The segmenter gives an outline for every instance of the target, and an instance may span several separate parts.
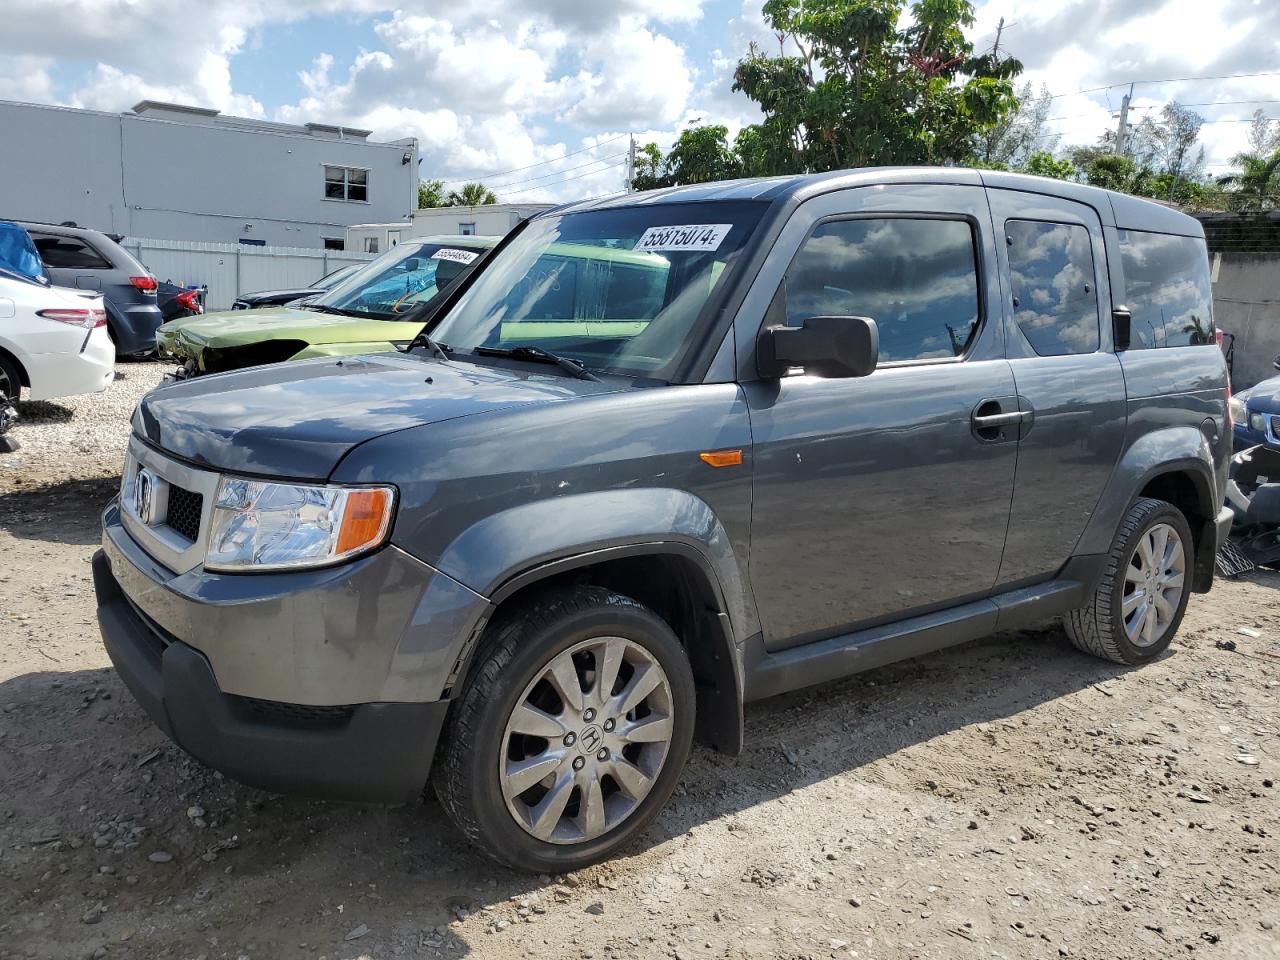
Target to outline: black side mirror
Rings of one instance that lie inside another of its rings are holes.
[[[1273,367],[1278,370],[1280,370],[1280,356],[1277,356],[1273,361]]]
[[[1118,352],[1128,350],[1131,344],[1131,325],[1132,321],[1131,312],[1127,307],[1121,306],[1114,309],[1112,313],[1113,325],[1113,338],[1114,350]]]
[[[879,347],[878,327],[874,320],[868,317],[827,316],[807,318],[802,327],[778,326],[765,327],[760,337],[757,350],[759,372],[766,377],[782,377],[791,367],[801,367],[810,375],[835,378],[860,377],[870,375],[877,367]]]

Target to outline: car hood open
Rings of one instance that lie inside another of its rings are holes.
[[[380,355],[300,361],[180,381],[159,388],[143,398],[134,415],[134,430],[152,445],[191,462],[222,471],[299,479],[324,480],[350,449],[374,436],[514,406],[553,402],[616,390],[611,384],[562,377],[556,373],[531,372],[430,359],[420,353]]]

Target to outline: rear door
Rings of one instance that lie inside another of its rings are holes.
[[[823,379],[795,370],[780,379],[755,379],[754,355],[741,359],[739,374],[751,413],[754,473],[750,577],[768,648],[779,649],[987,596],[996,578],[1006,531],[1014,473],[1017,434],[979,418],[1018,410],[1010,367],[1003,357],[1002,317],[994,275],[995,247],[984,193],[979,186],[897,184],[844,191],[806,201],[792,217],[775,245],[773,262],[758,276],[775,300],[764,322],[801,325],[807,317],[833,314],[871,316],[880,327],[880,367],[865,379]],[[757,329],[739,331],[738,344],[754,345]]]
[[[1016,479],[1007,538],[998,581],[999,590],[1051,578],[1071,556],[1119,456],[1124,438],[1126,419],[1126,382],[1113,349],[1109,311],[1111,301],[1102,223],[1098,211],[1084,203],[1015,190],[988,189],[996,231],[1004,241],[998,244],[1007,351],[1023,418],[1019,430]]]

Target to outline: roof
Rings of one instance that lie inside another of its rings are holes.
[[[724,201],[801,201],[836,190],[897,183],[956,184],[1022,191],[1064,198],[1094,207],[1104,225],[1196,236],[1203,232],[1197,220],[1156,202],[1069,181],[1008,172],[937,166],[861,167],[824,173],[743,179],[682,186],[571,203],[558,208],[557,213],[661,204]]]

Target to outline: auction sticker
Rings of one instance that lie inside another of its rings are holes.
[[[470,264],[479,256],[476,252],[452,248],[442,248],[431,254],[431,259],[444,260],[465,264]]]
[[[718,249],[731,228],[732,224],[700,224],[698,225],[677,225],[653,227],[646,230],[634,247],[636,252],[671,252],[692,251],[697,252],[714,251]]]

